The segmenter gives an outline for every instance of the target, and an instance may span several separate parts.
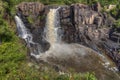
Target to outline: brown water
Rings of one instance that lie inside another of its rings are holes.
[[[48,39],[46,39],[51,45],[60,41],[60,35],[59,37],[58,33],[59,35],[58,30],[60,27],[59,16],[58,9],[50,9],[49,13],[47,15],[46,28],[46,38]]]
[[[54,43],[58,40],[57,39],[55,28],[54,21],[55,23],[55,18],[56,10],[54,9],[50,9],[50,10],[47,16],[47,39],[50,43]]]

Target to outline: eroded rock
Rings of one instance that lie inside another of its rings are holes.
[[[27,16],[32,15],[39,15],[44,9],[44,5],[42,3],[36,2],[23,2],[16,7],[21,11],[23,15]]]

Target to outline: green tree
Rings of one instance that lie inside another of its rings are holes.
[[[116,8],[112,9],[110,12],[110,13],[116,20],[120,19],[120,4],[119,6],[120,2],[118,2],[116,6]]]

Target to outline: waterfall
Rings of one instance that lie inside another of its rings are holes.
[[[17,16],[15,16],[15,20],[17,25],[17,29],[19,37],[20,37],[26,41],[27,42],[32,42],[32,36],[28,29],[27,29],[21,19]]]
[[[59,8],[55,9],[50,9],[50,10],[47,16],[46,21],[46,26],[44,30],[45,30],[44,32],[46,35],[46,41],[48,41],[51,45],[52,48],[54,44],[55,43],[59,43],[61,40],[61,32],[62,32],[60,28],[61,28],[60,25],[60,19],[58,10]],[[15,20],[17,25],[17,29],[19,37],[20,37],[26,41],[27,45],[28,46],[31,53],[31,56],[33,56],[37,58],[41,57],[40,56],[40,53],[42,53],[41,45],[37,43],[34,42],[33,39],[32,33],[29,31],[30,30],[26,28],[23,22],[20,17],[16,16],[15,15]]]
[[[41,53],[41,46],[37,43],[33,42],[33,37],[29,30],[30,29],[27,29],[21,19],[17,16],[15,16],[15,20],[17,25],[17,29],[19,37],[20,37],[26,41],[27,45],[30,49],[31,55],[37,55]]]
[[[60,19],[58,10],[59,8],[56,9],[50,9],[49,13],[47,14],[46,23],[45,34],[46,32],[46,39],[52,46],[52,44],[61,42],[61,33],[62,35],[61,31],[60,27],[61,29],[60,24]]]

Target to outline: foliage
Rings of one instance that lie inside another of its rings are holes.
[[[64,0],[64,3],[68,5],[74,3],[78,3],[82,1],[79,0]]]
[[[32,24],[33,23],[34,23],[33,17],[32,19],[30,16],[26,18],[28,19],[26,20],[30,21],[28,22]]]
[[[4,20],[1,20],[0,18],[0,39],[2,42],[11,41],[13,36],[13,34],[9,29],[7,25]]]
[[[2,45],[0,47],[0,66],[1,64],[0,69],[0,78],[4,77],[4,78],[8,76],[9,73],[14,73],[17,69],[18,67],[19,69],[19,65],[21,62],[22,61],[25,59],[25,53],[24,55],[25,51],[24,53],[25,49],[24,51],[25,47],[21,45],[21,46],[17,44],[19,43],[11,42],[4,42],[6,43],[2,43]]]
[[[5,4],[3,4],[6,11],[10,16],[14,16],[15,14],[15,5],[16,5],[22,2],[35,2],[33,1],[41,2],[45,4],[59,4],[60,5],[65,4],[69,5],[75,3],[79,3],[92,4],[96,2],[100,2],[102,6],[109,5],[110,4],[114,4],[118,3],[118,0],[3,0],[0,2],[0,6],[2,2]],[[1,10],[1,6],[0,8]]]
[[[89,73],[82,74],[80,73],[76,73],[72,74],[69,75],[67,74],[57,76],[54,80],[97,80],[94,75],[95,74]]]
[[[120,7],[119,2],[116,6],[116,8],[112,9],[110,12],[111,15],[116,19],[120,19]]]
[[[115,28],[120,28],[120,19],[116,20],[113,26]]]
[[[117,4],[118,2],[118,0],[98,0],[98,2],[100,2],[102,6],[113,4]]]

